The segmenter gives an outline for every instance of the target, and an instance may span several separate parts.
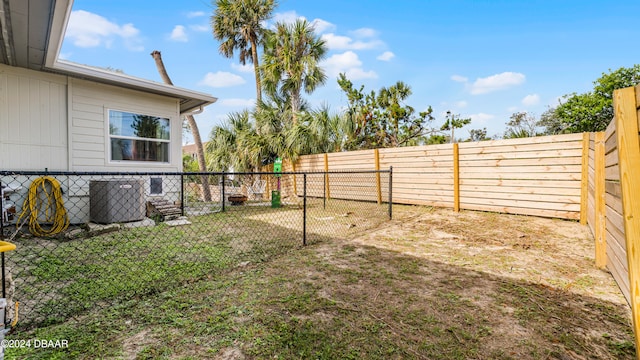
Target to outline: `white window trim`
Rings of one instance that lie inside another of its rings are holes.
[[[105,111],[104,115],[105,121],[105,145],[106,165],[114,166],[145,167],[172,167],[172,141],[173,133],[172,128],[174,120],[174,117],[152,112],[136,110],[129,108],[117,107],[105,107]],[[139,139],[169,143],[168,162],[145,161],[123,160],[112,160],[112,155],[110,127],[110,111],[116,111],[157,117],[167,119],[169,120],[169,139],[149,139],[127,136],[112,136],[116,138],[137,140]]]

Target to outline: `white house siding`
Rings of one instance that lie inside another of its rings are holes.
[[[177,172],[182,170],[181,147],[182,128],[177,99],[46,73],[0,65],[0,170],[69,171],[124,172]],[[160,164],[144,162],[110,162],[108,148],[108,109],[159,116],[169,118],[171,122],[170,163]],[[56,176],[61,184],[65,206],[73,224],[89,222],[89,181],[95,177]],[[13,196],[17,209],[19,213],[28,187],[35,177],[0,177],[1,183],[22,184],[22,189]],[[163,197],[174,202],[180,198],[180,179],[173,176],[163,180]],[[145,176],[145,195],[150,193],[150,176]]]
[[[0,65],[0,169],[9,170],[68,170],[67,101],[67,95],[66,90],[67,78],[65,77],[2,65]]]
[[[181,138],[182,126],[179,111],[179,101],[175,99],[83,80],[69,79],[69,91],[71,99],[71,167],[73,171],[140,172],[177,172],[182,170],[181,147]],[[125,161],[110,162],[108,128],[108,110],[116,110],[162,117],[170,119],[171,126],[170,163],[132,162]],[[89,183],[91,177],[69,179],[69,200],[77,210],[72,222],[85,222],[89,220]],[[163,180],[164,198],[174,201],[180,198],[180,182],[173,178]],[[150,194],[150,177],[145,175],[145,194]]]
[[[179,112],[179,101],[175,99],[82,80],[70,79],[69,83],[72,102],[71,107],[71,141],[72,145],[71,168],[77,171],[155,171],[170,172],[181,171],[182,167],[181,150],[181,135],[182,127]],[[128,112],[170,118],[171,125],[170,163],[134,162],[125,161],[117,162],[111,162],[109,158],[108,117],[108,110],[119,110]]]

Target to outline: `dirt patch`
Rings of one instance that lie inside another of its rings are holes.
[[[396,210],[396,221],[352,240],[334,240],[313,247],[313,253],[301,263],[295,258],[279,262],[265,271],[266,278],[281,277],[283,270],[296,281],[279,283],[289,298],[307,297],[311,303],[326,305],[318,307],[298,304],[294,307],[271,307],[271,314],[284,314],[287,320],[329,330],[338,323],[346,334],[383,337],[383,344],[358,344],[358,355],[377,358],[378,345],[396,349],[402,357],[447,359],[451,358],[594,359],[633,359],[635,354],[629,308],[612,278],[606,271],[595,269],[593,258],[593,240],[587,229],[576,222],[476,212],[454,213],[450,210],[406,207]],[[353,341],[349,335],[333,338],[334,343]]]
[[[387,225],[355,239],[357,243],[389,249],[410,255],[520,280],[529,281],[552,287],[598,298],[620,304],[627,304],[609,273],[594,267],[594,240],[587,227],[573,221],[491,213],[466,211],[455,213],[449,209],[442,209],[419,207],[400,207],[396,211],[396,219]]]
[[[128,338],[123,341],[123,358],[129,360],[135,360],[140,352],[147,346],[151,345],[156,343],[156,339],[151,336],[151,330],[145,329]]]

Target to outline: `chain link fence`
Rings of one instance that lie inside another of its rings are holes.
[[[62,322],[91,310],[134,301],[169,287],[180,286],[206,278],[210,274],[223,272],[255,262],[263,262],[302,246],[337,237],[347,238],[379,226],[392,217],[391,174],[390,170],[362,172],[286,173],[136,173],[0,172],[2,215],[0,225],[2,239],[16,245],[16,250],[4,253],[3,297],[7,298],[6,323],[18,320],[16,331]]]

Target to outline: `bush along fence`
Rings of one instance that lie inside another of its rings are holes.
[[[16,249],[6,253],[6,276],[3,294],[8,301],[6,324],[18,320],[15,332],[52,323],[58,323],[96,308],[126,304],[167,288],[224,274],[225,270],[268,260],[304,245],[337,237],[346,238],[376,227],[392,217],[391,171],[374,171],[318,173],[314,172],[280,173],[267,172],[245,173],[136,173],[0,172],[3,211],[0,226],[3,240],[16,244]],[[324,188],[328,177],[352,194],[348,200],[331,197],[317,190]],[[202,184],[203,176],[208,180],[210,197],[205,199]]]

